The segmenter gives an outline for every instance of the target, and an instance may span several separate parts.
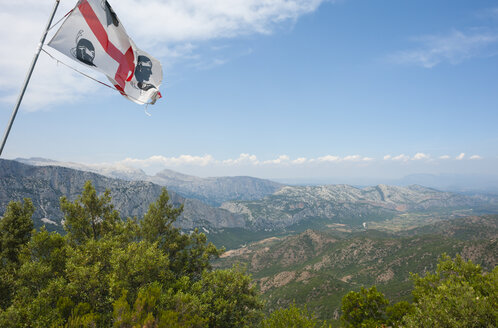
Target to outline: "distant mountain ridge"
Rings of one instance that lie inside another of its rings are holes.
[[[283,185],[279,183],[268,180],[244,176],[230,177],[216,177],[202,178],[188,175],[167,169],[163,170],[152,176],[146,174],[143,170],[132,168],[122,165],[90,165],[67,162],[62,162],[39,158],[33,158],[27,159],[19,158],[15,161],[30,165],[39,166],[57,166],[70,168],[100,174],[108,177],[132,181],[145,181],[167,187],[169,190],[174,191],[187,198],[193,198],[198,199],[212,206],[220,206],[224,201],[235,200],[255,200],[278,191]]]
[[[55,166],[62,167],[99,174],[107,177],[131,181],[147,181],[147,174],[142,170],[119,164],[108,165],[104,164],[103,165],[97,164],[84,164],[72,162],[62,162],[44,158],[34,157],[32,158],[16,158],[14,161],[33,166]]]
[[[110,178],[94,173],[56,166],[33,166],[14,161],[0,159],[0,214],[4,212],[9,200],[20,200],[26,197],[32,199],[36,209],[34,216],[35,226],[41,226],[43,222],[47,223],[53,222],[51,228],[59,230],[62,214],[59,209],[59,197],[66,196],[72,201],[81,193],[84,183],[88,180],[92,181],[97,191],[101,193],[106,189],[110,190],[114,205],[123,217],[134,216],[141,218],[146,212],[150,203],[156,200],[160,194],[162,187],[151,182],[135,181],[128,181]],[[195,227],[210,229],[245,227],[245,221],[243,217],[229,212],[225,210],[211,207],[196,199],[186,199],[174,192],[169,191],[173,203],[178,205],[183,203],[185,210],[177,224],[185,229],[191,229]]]
[[[498,194],[498,176],[483,175],[447,174],[413,174],[404,177],[396,181],[396,185],[421,184],[419,185],[429,186],[441,190],[466,193],[487,193]]]
[[[179,223],[183,228],[202,227],[209,231],[227,228],[241,228],[257,231],[292,230],[298,225],[297,231],[311,227],[316,228],[325,227],[331,224],[346,224],[353,229],[360,228],[367,224],[394,219],[399,220],[401,214],[419,212],[435,214],[440,213],[447,218],[451,218],[456,210],[464,209],[467,215],[482,213],[498,213],[498,196],[482,195],[465,195],[441,191],[416,185],[404,187],[381,185],[363,188],[346,185],[304,186],[289,186],[273,185],[268,181],[248,177],[220,178],[199,178],[171,171],[162,171],[155,176],[167,186],[175,203],[185,203],[184,219]],[[4,209],[9,200],[25,197],[32,198],[37,209],[36,218],[60,222],[59,197],[65,195],[72,199],[79,194],[85,181],[92,180],[100,193],[110,188],[116,206],[123,216],[142,216],[146,211],[148,206],[159,194],[161,189],[160,185],[145,181],[129,181],[111,178],[85,171],[76,170],[59,166],[33,166],[14,161],[1,160],[0,165],[0,210]],[[190,191],[199,198],[210,193],[220,198],[208,198],[212,201],[226,198],[241,199],[251,198],[271,192],[273,187],[278,190],[259,199],[247,200],[232,200],[224,202],[219,208],[210,207],[197,199],[187,199],[173,191],[184,188],[183,195]],[[126,174],[141,175],[141,171],[131,170]],[[40,164],[47,165],[50,161],[37,159]],[[249,195],[241,194],[244,189]]]
[[[311,219],[325,219],[332,222],[361,224],[363,222],[384,220],[408,211],[445,211],[459,209],[473,209],[484,212],[494,213],[498,212],[498,197],[494,196],[478,195],[470,196],[447,192],[442,192],[434,189],[416,185],[404,187],[381,185],[363,188],[358,188],[347,185],[327,185],[323,186],[286,186],[279,191],[260,200],[248,201],[233,201],[224,203],[221,207],[235,214],[245,215],[248,221],[255,226],[262,227],[284,228]]]
[[[368,186],[380,184],[399,186],[420,185],[445,191],[464,193],[481,193],[498,194],[498,176],[487,174],[430,174],[423,173],[419,174],[412,174],[399,178],[354,177],[304,178],[299,178],[277,179],[275,181],[290,185],[314,185],[339,184],[345,184],[357,186]]]

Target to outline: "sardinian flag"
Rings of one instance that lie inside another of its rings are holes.
[[[52,39],[48,45],[80,63],[104,73],[120,93],[129,99],[139,104],[154,103],[160,96],[159,87],[162,81],[162,68],[160,62],[145,52],[139,49],[129,37],[107,0],[79,0],[76,6]]]

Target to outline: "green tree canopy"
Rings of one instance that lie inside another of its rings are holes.
[[[259,320],[262,304],[249,277],[237,268],[226,270],[213,270],[209,262],[223,252],[207,241],[205,235],[197,231],[187,234],[174,226],[184,207],[173,207],[165,188],[141,221],[134,218],[122,219],[113,207],[109,190],[99,196],[91,183],[87,181],[81,194],[73,203],[65,197],[61,197],[61,208],[64,214],[64,228],[68,234],[50,233],[43,228],[33,234],[31,217],[34,209],[29,199],[23,203],[10,203],[0,225],[0,253],[2,257],[0,275],[2,291],[0,313],[0,327],[239,327],[251,325]]]
[[[374,285],[369,290],[362,287],[359,292],[352,291],[343,297],[342,302],[342,313],[341,320],[344,327],[363,327],[367,328],[382,327],[399,327],[404,317],[414,311],[414,306],[406,301],[401,301],[390,306],[389,301]]]
[[[342,312],[341,320],[346,327],[376,327],[385,323],[387,318],[386,315],[386,309],[389,303],[382,293],[377,291],[376,287],[374,286],[366,290],[363,286],[359,292],[352,291],[345,295],[342,300],[342,304],[341,308]]]
[[[263,328],[325,328],[327,327],[325,323],[321,323],[315,318],[313,314],[309,313],[306,308],[300,308],[293,304],[287,308],[279,309],[274,311],[266,318],[262,321],[261,326]]]
[[[18,263],[19,261],[18,257],[21,247],[27,243],[30,240],[33,227],[33,222],[31,218],[34,212],[34,207],[30,199],[24,199],[24,203],[18,202],[10,202],[8,205],[4,215],[0,222],[0,249],[1,265],[6,265],[9,263]]]
[[[76,243],[81,244],[90,239],[99,239],[109,233],[114,233],[118,231],[116,225],[120,222],[119,213],[116,211],[111,203],[110,191],[106,190],[104,194],[99,197],[91,182],[87,180],[82,193],[74,202],[70,202],[64,195],[60,201],[61,209],[65,215],[64,222],[64,228],[68,234],[69,238]]]
[[[28,199],[24,199],[24,203],[11,201],[7,206],[4,216],[0,220],[0,309],[6,307],[11,301],[14,290],[15,277],[14,272],[20,267],[20,252],[23,246],[27,244],[31,237],[33,227],[33,223],[31,217],[34,212],[34,208],[32,202]]]
[[[480,266],[474,264],[470,261],[465,261],[458,254],[454,260],[444,254],[440,259],[435,273],[426,275],[422,277],[416,274],[413,277],[415,287],[413,291],[415,308],[413,312],[403,318],[404,327],[498,327],[498,270],[496,266],[492,272],[485,274]]]

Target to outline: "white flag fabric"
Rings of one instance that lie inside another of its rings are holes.
[[[72,59],[101,72],[105,74],[120,93],[129,99],[139,104],[154,103],[160,96],[159,87],[162,81],[162,68],[159,61],[137,47],[128,35],[107,0],[80,0],[52,39],[48,45]]]

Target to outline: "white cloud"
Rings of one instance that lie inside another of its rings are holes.
[[[374,164],[376,158],[358,155],[348,155],[343,157],[331,155],[327,155],[313,158],[302,157],[292,158],[287,155],[280,155],[275,158],[262,160],[253,154],[241,153],[238,157],[226,159],[217,159],[211,155],[207,154],[202,156],[184,154],[176,157],[167,157],[160,155],[153,156],[143,159],[129,158],[112,164],[145,169],[170,167],[174,168],[178,168],[186,166],[193,167],[201,167],[227,169],[230,168],[255,168],[262,169],[289,168],[298,167],[301,169],[323,169],[332,167],[336,168],[347,167],[365,166],[376,167],[379,163]],[[389,155],[385,155],[383,159],[392,163],[383,164],[388,166],[393,165],[404,165],[410,163],[410,165],[418,165],[439,159],[446,161],[452,158],[447,155],[433,157],[428,154],[419,152],[412,156],[402,154],[395,156]],[[478,155],[466,157],[465,153],[461,153],[453,159],[460,160],[467,158],[471,160],[479,160],[484,159]]]
[[[325,155],[327,156],[320,157],[315,160],[318,162],[337,162],[341,160],[341,158],[337,156],[329,155]],[[315,161],[314,159],[313,161]]]
[[[121,164],[134,166],[145,167],[149,167],[155,165],[174,166],[189,165],[202,166],[206,166],[215,162],[211,155],[199,156],[185,155],[181,155],[177,157],[166,157],[158,155],[150,157],[146,159],[139,159],[127,158],[119,163]]]
[[[450,33],[445,35],[433,35],[421,37],[416,39],[420,46],[414,49],[396,53],[390,57],[394,62],[402,64],[415,64],[427,68],[431,68],[441,63],[446,61],[452,64],[458,64],[467,59],[478,56],[496,54],[496,49],[498,45],[498,33],[495,31],[480,31],[463,32],[455,30]]]
[[[0,14],[0,40],[5,50],[0,59],[0,102],[12,104],[16,100],[44,28],[47,22],[53,2],[30,0],[15,2],[0,0],[0,6],[2,10]],[[98,88],[95,83],[78,75],[64,67],[58,66],[42,52],[23,101],[23,110],[35,110],[51,103],[71,103],[77,100],[83,94],[95,93]],[[61,5],[59,17],[68,9],[66,5]]]
[[[306,164],[304,163],[308,162],[307,158],[303,157],[299,157],[301,158],[298,158],[292,161],[293,164]]]
[[[420,153],[416,153],[413,157],[407,156],[409,155],[402,154],[395,156],[390,155],[386,155],[382,158],[385,160],[398,161],[403,161],[405,162],[411,160],[419,161],[422,160],[428,160],[432,157],[428,154],[427,154],[419,152]]]
[[[291,165],[320,164],[325,165],[329,163],[354,162],[370,162],[376,159],[369,157],[363,157],[359,155],[353,155],[342,157],[329,155],[316,158],[309,159],[305,157],[299,157],[295,159],[291,159],[288,155],[281,155],[273,159],[263,160],[259,160],[256,155],[245,153],[241,153],[238,158],[220,160],[216,159],[211,155],[198,156],[192,155],[181,155],[177,157],[168,157],[157,155],[144,159],[126,158],[125,160],[115,163],[121,165],[145,168],[156,166],[172,166],[176,167],[184,165],[201,166],[215,165],[224,167],[233,166],[274,166],[283,165],[287,166]]]
[[[359,155],[350,155],[345,157],[342,159],[345,161],[359,161],[363,158]]]
[[[217,160],[211,155],[198,156],[192,155],[181,155],[177,157],[168,157],[157,155],[144,159],[127,158],[115,164],[126,165],[124,166],[147,167],[156,166],[160,165],[165,166],[176,166],[189,165],[200,166],[217,165],[226,166],[245,165],[256,166],[279,165],[300,165],[314,163],[334,163],[356,161],[360,161],[369,162],[374,160],[374,158],[368,157],[363,157],[359,155],[346,156],[342,158],[330,155],[316,158],[308,159],[304,157],[299,157],[295,159],[291,159],[288,155],[281,155],[276,158],[260,161],[256,155],[241,153],[238,158],[231,159]]]
[[[263,161],[262,164],[279,164],[288,163],[290,160],[289,156],[285,155],[281,155],[277,158],[272,160]]]
[[[404,154],[400,154],[400,155],[392,157],[392,160],[397,161],[407,161],[411,158],[410,157]]]
[[[113,7],[131,36],[141,48],[160,58],[192,60],[195,66],[202,69],[222,65],[227,59],[222,57],[210,58],[200,58],[194,53],[201,42],[217,39],[232,38],[243,35],[254,34],[269,34],[283,23],[296,21],[300,16],[313,12],[326,0],[152,0],[145,1],[132,0],[112,1]],[[0,58],[0,101],[10,103],[14,102],[53,5],[53,1],[26,0],[20,1],[0,0],[0,40],[5,50]],[[104,91],[101,86],[79,75],[64,67],[57,68],[57,64],[42,53],[24,102],[23,109],[34,110],[53,104],[73,102],[86,95]],[[62,1],[57,14],[56,20],[70,10],[75,1]],[[80,65],[68,60],[71,65],[83,69]],[[105,80],[104,76],[96,74],[100,80]],[[167,64],[173,60],[166,60]]]
[[[148,41],[152,46],[156,43],[167,42],[201,41],[217,38],[228,38],[245,34],[260,33],[269,34],[276,25],[285,21],[294,20],[305,14],[314,12],[325,0],[188,0],[167,1],[159,0],[138,1],[134,0],[120,0],[112,3],[114,9],[132,35],[138,38]]]
[[[231,165],[250,164],[259,164],[259,162],[256,156],[244,153],[243,153],[236,159],[230,159],[224,160],[221,162],[225,165]]]
[[[476,13],[475,17],[482,20],[485,19],[494,19],[498,18],[498,7],[494,7],[496,8],[488,8],[481,10]]]
[[[416,153],[413,158],[413,160],[419,160],[430,159],[430,155],[422,153]]]
[[[407,155],[403,154],[397,155],[398,156],[386,155],[382,158],[387,161],[404,161],[404,162],[412,160],[413,161],[420,161],[424,160],[433,162],[435,159],[444,160],[449,160],[452,158],[448,155],[444,155],[433,157],[429,154],[427,154],[421,152],[417,153],[411,157]],[[455,157],[455,160],[462,160],[466,157],[465,153],[460,153],[459,155]],[[472,159],[482,159],[482,157],[478,155],[474,155],[469,158]]]

